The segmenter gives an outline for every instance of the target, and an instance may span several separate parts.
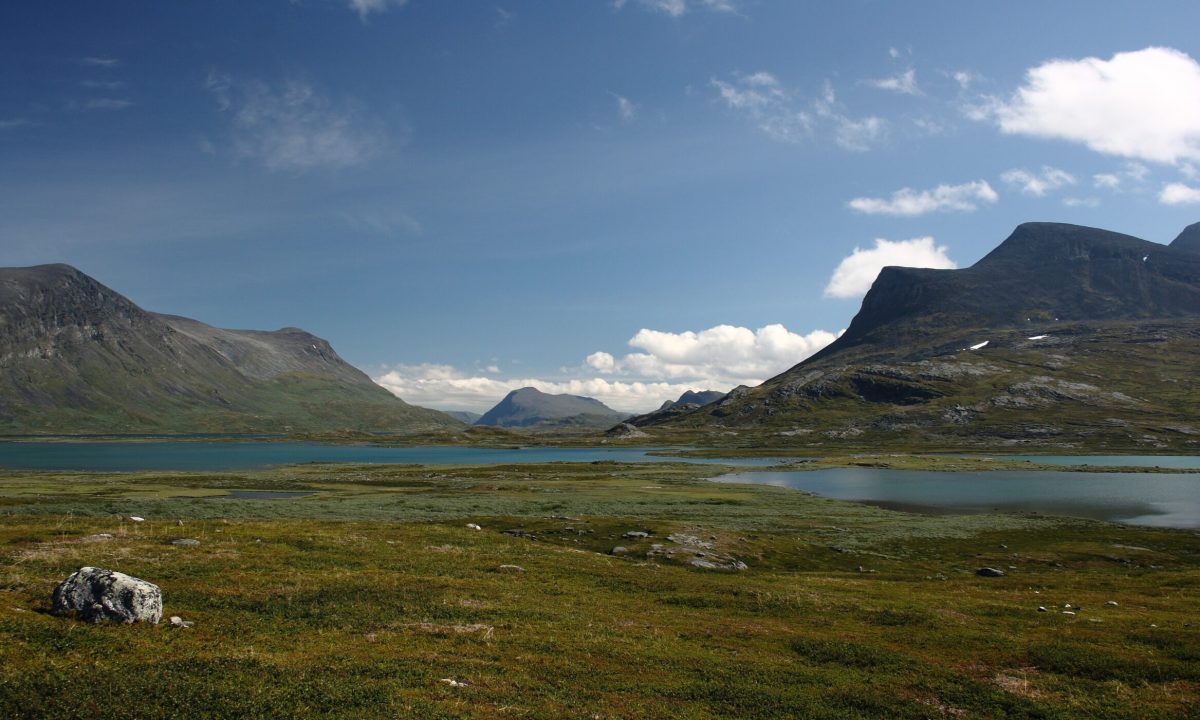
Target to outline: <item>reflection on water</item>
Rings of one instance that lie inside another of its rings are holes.
[[[1200,474],[1002,471],[982,472],[940,472],[855,468],[791,472],[754,472],[724,475],[713,479],[718,482],[759,483],[798,489],[826,497],[855,501],[911,512],[951,513],[1022,512],[1082,517],[1134,524],[1182,528],[1200,528]]]
[[[276,465],[321,462],[376,464],[456,464],[479,465],[562,462],[690,462],[753,466],[771,465],[776,461],[766,458],[720,459],[663,457],[648,455],[648,448],[569,447],[486,448],[442,446],[390,447],[292,442],[154,442],[133,443],[111,442],[0,442],[0,466],[18,469],[105,471],[180,470],[207,471],[250,469]]]

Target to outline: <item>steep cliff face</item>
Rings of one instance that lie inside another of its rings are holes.
[[[277,432],[290,430],[376,429],[383,430],[427,429],[455,424],[443,414],[406,405],[341,359],[327,342],[294,327],[272,332],[223,330],[190,319],[149,313],[121,295],[68,265],[0,269],[0,431],[9,433],[142,432]]]
[[[1003,243],[972,267],[960,270],[884,268],[844,335],[817,355],[754,388],[736,391],[723,400],[662,422],[664,430],[731,430],[768,437],[771,444],[819,446],[823,443],[925,443],[935,439],[946,445],[1026,443],[1073,447],[1101,442],[1133,447],[1198,447],[1200,436],[1194,408],[1200,405],[1200,376],[1195,371],[1195,358],[1200,355],[1200,253],[1189,249],[1200,242],[1200,224],[1190,226],[1170,247],[1094,228],[1048,223],[1020,225]]]
[[[956,340],[954,332],[980,329],[1023,328],[1035,329],[1047,323],[1200,316],[1200,255],[1105,230],[1057,223],[1029,223],[1019,226],[1002,244],[970,268],[959,270],[938,270],[885,267],[864,299],[861,308],[842,337],[816,356],[816,360],[845,353],[849,348],[869,345],[874,356],[914,357],[951,348]]]

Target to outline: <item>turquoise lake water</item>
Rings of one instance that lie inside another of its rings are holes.
[[[505,449],[440,446],[416,447],[386,447],[288,442],[187,442],[150,441],[131,443],[107,442],[0,442],[0,466],[18,469],[105,471],[174,470],[215,471],[261,468],[275,465],[317,462],[391,464],[494,464],[609,461],[622,462],[679,462],[681,458],[650,456],[647,448],[561,447],[537,447]],[[687,461],[741,465],[771,465],[773,460],[763,458],[726,460],[689,458]]]
[[[713,479],[718,482],[759,483],[802,490],[824,497],[868,503],[899,510],[928,513],[1027,512],[1090,518],[1140,525],[1182,528],[1200,528],[1200,474],[1006,471],[974,472],[937,472],[859,468],[841,468],[799,472],[769,471],[723,475]]]

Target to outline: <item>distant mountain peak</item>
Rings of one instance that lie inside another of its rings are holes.
[[[475,424],[508,427],[525,427],[564,424],[573,426],[608,427],[625,418],[625,414],[613,410],[594,398],[564,394],[548,394],[530,386],[512,391],[494,407],[477,420]]]
[[[1174,239],[1170,245],[1171,249],[1181,250],[1187,252],[1200,254],[1200,222],[1196,222],[1188,226]]]

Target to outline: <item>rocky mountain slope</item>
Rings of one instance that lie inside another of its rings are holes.
[[[652,412],[634,417],[625,421],[634,426],[638,426],[659,424],[676,417],[686,414],[703,406],[723,399],[727,393],[712,390],[698,391],[689,390],[684,393],[675,401],[665,401],[659,408]]]
[[[365,374],[343,361],[327,342],[295,327],[271,332],[218,329],[187,318],[151,313],[67,264],[0,269],[0,432],[11,434],[42,433],[124,433],[265,432],[353,430],[407,431],[456,426],[458,422],[441,413],[408,405],[371,381]]]
[[[570,429],[607,428],[624,419],[626,415],[613,410],[596,399],[566,394],[546,394],[530,386],[511,392],[500,402],[476,421],[475,425],[543,429]]]
[[[1189,227],[1169,246],[1093,228],[1049,223],[1020,225],[999,247],[968,269],[956,270],[884,268],[845,334],[819,354],[755,388],[738,388],[722,401],[656,424],[665,432],[698,431],[729,439],[753,437],[769,445],[818,446],[824,444],[940,446],[1016,446],[1195,450],[1200,447],[1200,378],[1194,359],[1200,356],[1200,224]]]

